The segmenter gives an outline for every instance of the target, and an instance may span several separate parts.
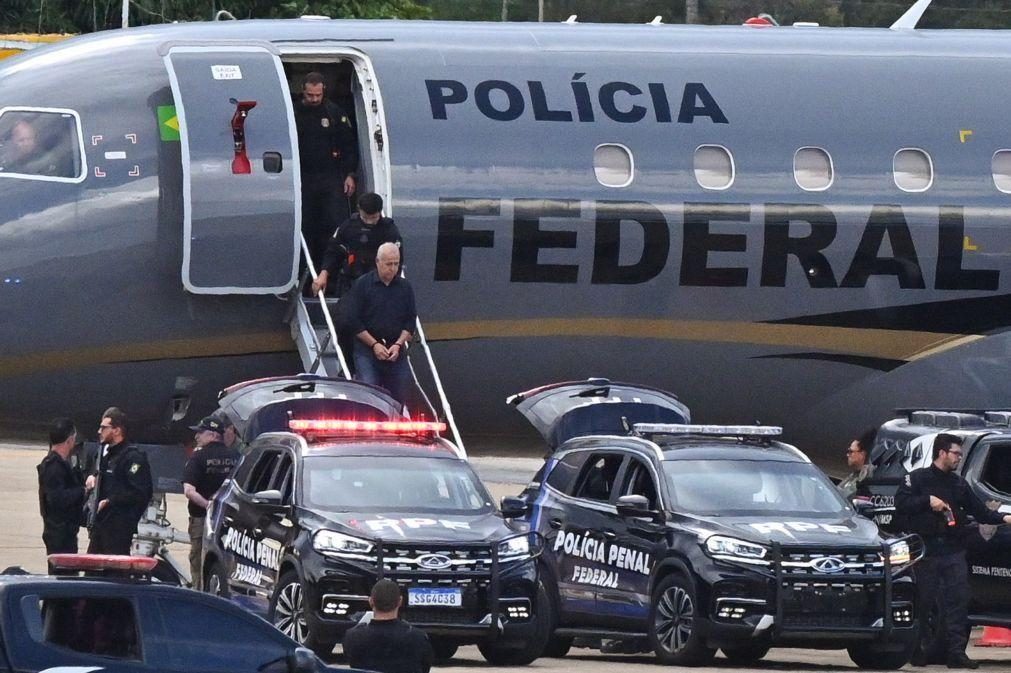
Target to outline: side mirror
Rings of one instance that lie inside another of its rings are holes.
[[[876,508],[870,499],[858,496],[851,499],[851,503],[857,514],[869,519],[874,519],[876,512]]]
[[[316,656],[310,649],[303,647],[297,647],[287,655],[286,660],[288,673],[315,673],[318,669]]]
[[[280,491],[276,489],[272,489],[268,490],[260,491],[253,495],[253,502],[258,505],[279,506],[282,504],[282,495]]]
[[[626,518],[631,517],[652,517],[656,515],[656,512],[650,509],[648,500],[645,496],[639,495],[627,495],[619,497],[616,503],[617,513],[621,516]]]
[[[523,516],[527,512],[528,508],[527,503],[521,498],[514,496],[504,496],[500,502],[500,510],[504,518],[515,518]]]

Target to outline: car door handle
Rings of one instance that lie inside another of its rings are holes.
[[[614,531],[610,530],[604,530],[601,534],[605,539],[610,540],[615,540],[618,536]]]
[[[234,518],[230,516],[225,516],[224,518],[224,522],[229,525],[234,524]]]
[[[560,529],[563,525],[563,521],[558,518],[553,518],[549,520],[549,526],[554,529]]]
[[[263,537],[263,532],[262,528],[255,528],[251,531],[255,537]]]

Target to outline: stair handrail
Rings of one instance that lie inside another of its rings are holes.
[[[325,295],[326,288],[322,287],[317,293],[324,318],[328,329],[330,340],[335,350],[341,370],[342,375],[347,379],[349,370],[346,360],[338,341],[337,332]],[[314,283],[317,278],[317,273],[304,235],[300,235],[301,248],[310,276]],[[322,350],[317,343],[317,363],[322,355]],[[302,302],[301,287],[296,287],[298,300]]]
[[[437,390],[442,408],[454,437],[461,457],[467,459],[467,453],[442,383],[428,344],[420,318],[416,317],[416,325],[418,341],[425,354],[431,374]]]

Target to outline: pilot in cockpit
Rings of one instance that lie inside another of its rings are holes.
[[[0,138],[3,142],[0,152],[0,172],[57,177],[74,177],[73,158],[64,143],[60,142],[60,133],[49,133],[49,126],[36,119],[25,116],[13,122],[5,134],[0,126]]]

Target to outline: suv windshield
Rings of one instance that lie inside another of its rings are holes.
[[[416,458],[363,456],[311,456],[304,459],[303,476],[303,500],[307,507],[330,511],[376,512],[406,511],[424,513],[465,514],[479,514],[494,511],[491,498],[468,464],[459,460],[420,457]]]
[[[663,462],[663,469],[670,491],[674,510],[711,516],[728,515],[747,516],[773,513],[811,516],[840,514],[848,506],[828,479],[814,466],[809,463],[766,461],[739,460],[671,460]]]

